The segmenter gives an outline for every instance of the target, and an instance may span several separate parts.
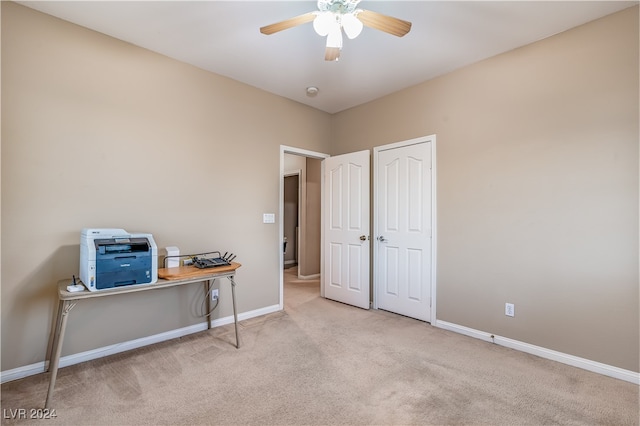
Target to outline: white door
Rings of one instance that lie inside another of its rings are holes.
[[[432,144],[429,140],[425,142],[408,141],[409,145],[393,144],[390,148],[380,147],[375,149],[375,227],[375,276],[376,300],[378,308],[426,321],[431,321],[432,224],[432,199],[431,150]]]
[[[370,151],[362,151],[323,159],[323,182],[324,186],[323,207],[323,257],[324,261],[323,282],[324,297],[366,309],[370,307],[370,289],[369,274],[370,260],[369,221],[370,211]]]

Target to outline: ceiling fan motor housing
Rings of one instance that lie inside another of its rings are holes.
[[[344,14],[353,13],[356,9],[357,5],[361,0],[318,0],[318,8],[320,12],[330,12],[338,14]]]

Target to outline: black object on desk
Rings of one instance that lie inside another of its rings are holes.
[[[226,266],[231,264],[224,259],[220,257],[216,258],[200,258],[194,257],[193,262],[194,266],[201,269],[211,268],[221,266]]]

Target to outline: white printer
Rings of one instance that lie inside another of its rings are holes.
[[[130,285],[155,283],[157,279],[157,247],[151,234],[131,234],[122,229],[102,229],[84,228],[81,233],[80,254],[80,279],[88,290],[95,291]]]

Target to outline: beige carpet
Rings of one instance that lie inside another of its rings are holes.
[[[637,425],[639,421],[639,397],[638,386],[432,327],[428,324],[382,311],[366,311],[319,298],[319,281],[295,281],[296,267],[286,270],[285,311],[241,322],[241,349],[234,349],[233,326],[227,326],[109,357],[60,369],[53,404],[57,417],[50,420],[12,420],[8,410],[41,408],[47,392],[48,374],[41,374],[2,385],[3,424],[92,425],[220,425],[230,424],[281,425],[287,424],[366,425],[408,424],[435,425]]]

